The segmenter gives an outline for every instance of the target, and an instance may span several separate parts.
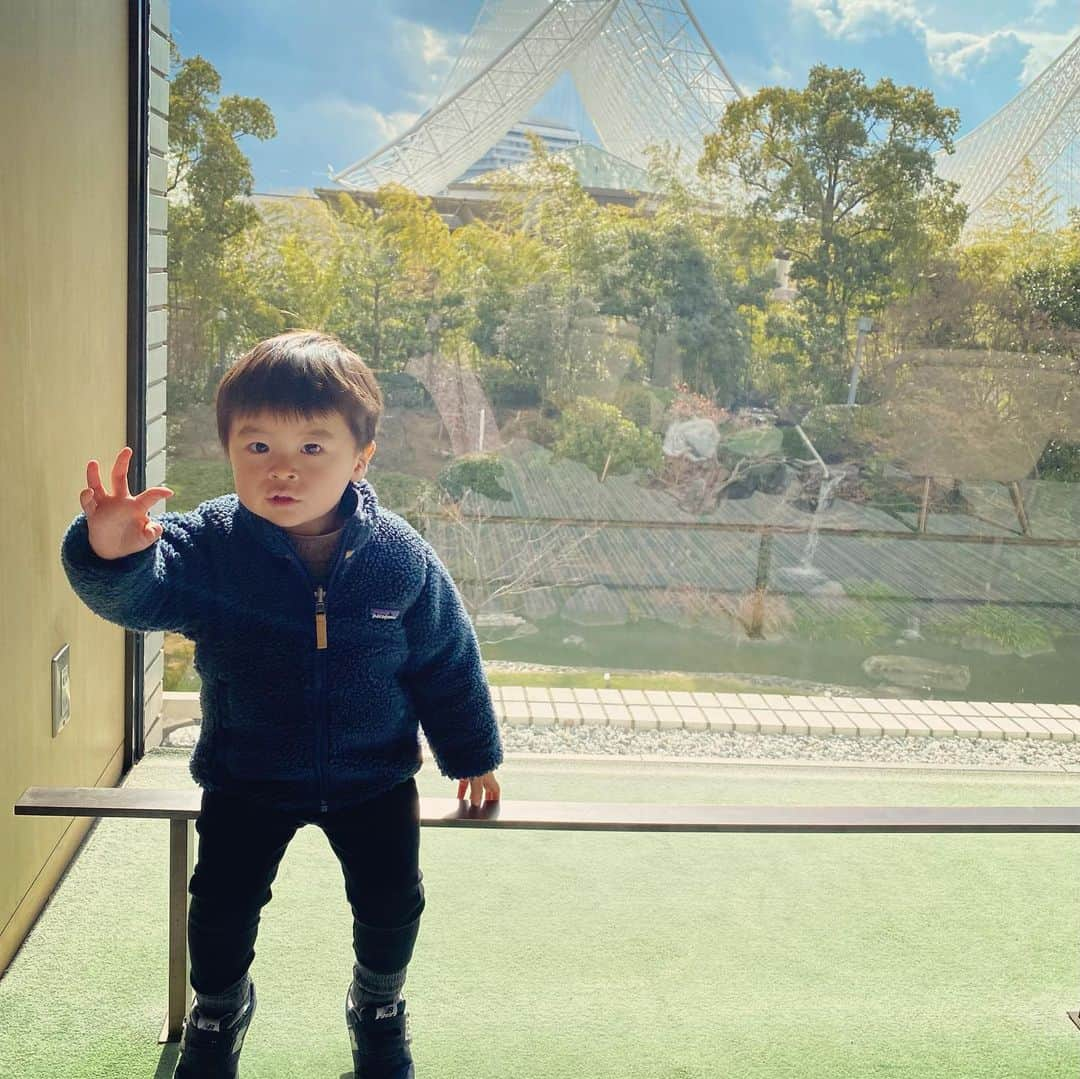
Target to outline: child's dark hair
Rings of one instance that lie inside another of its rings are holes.
[[[216,394],[217,429],[222,446],[227,449],[232,422],[237,416],[266,411],[276,415],[312,418],[332,412],[340,413],[349,427],[359,447],[365,447],[374,438],[383,403],[382,395],[372,372],[360,358],[333,336],[320,332],[297,329],[257,343],[223,377]]]

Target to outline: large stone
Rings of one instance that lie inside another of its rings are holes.
[[[477,635],[481,640],[490,641],[494,640],[505,641],[537,633],[538,628],[521,617],[509,612],[490,611],[478,614],[474,619]]]
[[[711,460],[715,457],[720,438],[717,426],[713,420],[705,418],[695,418],[689,420],[673,423],[665,433],[662,449],[665,456],[683,456],[695,461]]]
[[[945,664],[920,657],[903,655],[876,655],[867,658],[862,665],[864,672],[876,682],[887,682],[893,685],[926,689],[961,691],[967,689],[971,679],[970,669],[966,666]]]

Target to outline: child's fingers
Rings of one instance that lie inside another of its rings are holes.
[[[79,497],[81,507],[83,511],[87,516],[91,515],[97,506],[96,498],[92,489],[83,489]]]
[[[135,498],[135,502],[138,508],[143,511],[147,511],[158,502],[173,496],[174,492],[170,489],[163,486],[148,488]]]
[[[113,492],[115,496],[122,497],[129,497],[130,493],[127,476],[128,468],[133,452],[130,447],[124,447],[118,454],[111,473]]]
[[[163,529],[159,522],[149,520],[143,528],[143,535],[150,543],[160,538],[163,533]]]
[[[92,491],[96,498],[104,498],[106,493],[102,487],[99,462],[94,458],[87,463],[87,485]]]

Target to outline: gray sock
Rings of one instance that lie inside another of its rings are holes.
[[[202,1013],[208,1017],[219,1018],[239,1010],[247,1001],[249,993],[250,981],[249,975],[246,973],[239,981],[221,993],[215,994],[196,993],[199,1008]]]
[[[398,1002],[406,977],[406,970],[385,974],[372,971],[358,963],[354,963],[354,972],[352,988],[352,997],[357,1006],[379,1005],[383,1006]]]

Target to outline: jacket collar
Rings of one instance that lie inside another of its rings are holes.
[[[347,550],[354,550],[364,545],[370,537],[378,504],[377,496],[367,479],[356,482],[351,482],[344,492],[339,505],[344,521],[342,542]],[[261,543],[276,555],[290,556],[294,550],[284,530],[249,510],[237,500],[237,517]]]

